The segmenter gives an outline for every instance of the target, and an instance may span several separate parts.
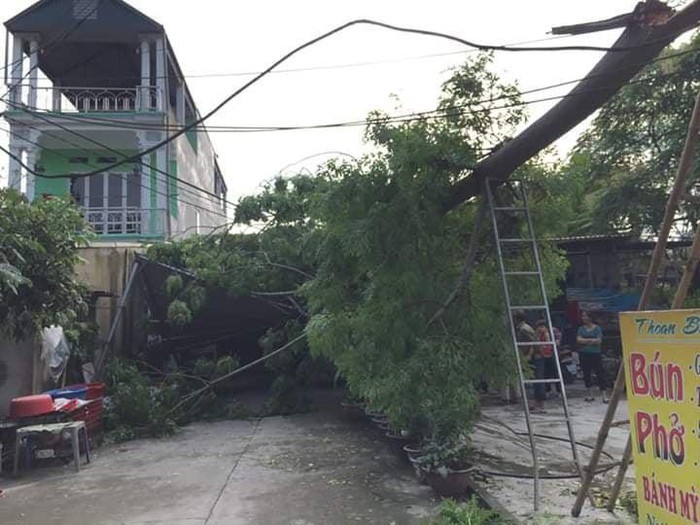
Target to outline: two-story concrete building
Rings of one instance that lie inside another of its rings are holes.
[[[7,94],[1,98],[6,107],[5,117],[10,126],[9,186],[22,190],[29,199],[70,194],[85,211],[85,218],[102,241],[147,241],[204,233],[226,221],[226,187],[211,140],[203,126],[167,142],[168,138],[200,117],[163,26],[121,0],[41,0],[5,23],[8,32],[5,71]],[[126,164],[116,164],[161,144],[153,151]]]

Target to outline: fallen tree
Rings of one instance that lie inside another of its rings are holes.
[[[449,211],[470,198],[480,194],[486,177],[496,180],[508,178],[521,166],[591,115],[601,107],[680,35],[697,26],[700,21],[700,0],[694,0],[679,12],[672,15],[660,15],[658,0],[648,0],[639,4],[628,26],[612,47],[586,76],[572,89],[570,93],[545,114],[513,139],[475,166],[471,173],[453,186],[443,202],[444,210]]]

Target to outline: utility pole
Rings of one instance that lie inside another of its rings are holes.
[[[481,194],[486,178],[493,180],[505,180],[519,167],[591,115],[603,105],[677,37],[697,26],[700,19],[700,0],[694,0],[683,9],[672,16],[672,11],[661,9],[659,0],[646,0],[635,9],[634,16],[629,18],[630,23],[612,47],[585,77],[569,93],[544,115],[512,140],[477,165],[469,176],[454,184],[443,205],[444,211],[449,211],[471,197]]]

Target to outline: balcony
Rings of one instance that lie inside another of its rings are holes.
[[[84,219],[91,227],[94,233],[100,235],[100,240],[104,240],[108,237],[115,236],[164,238],[166,231],[165,225],[166,213],[164,209],[147,209],[136,207],[89,207],[84,209]]]
[[[164,104],[161,90],[158,86],[128,88],[72,87],[33,87],[29,85],[22,85],[14,88],[21,96],[22,104],[36,111],[47,111],[61,113],[150,113],[163,111]]]

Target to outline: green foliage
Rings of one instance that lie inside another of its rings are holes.
[[[216,360],[204,358],[199,358],[195,363],[193,370],[193,375],[209,382],[219,379],[229,374],[239,368],[240,364],[236,358],[232,356],[224,356]],[[233,377],[217,384],[215,389],[219,391],[225,390],[231,387],[235,380]]]
[[[485,149],[510,132],[522,120],[522,112],[508,109],[491,112],[449,112],[449,118],[389,124],[380,120],[370,125],[367,135],[382,152],[353,162],[328,163],[318,176],[327,182],[323,191],[313,202],[311,213],[323,227],[320,236],[315,276],[300,288],[312,315],[308,328],[312,352],[329,357],[346,379],[349,389],[389,417],[391,424],[439,442],[450,442],[470,431],[480,409],[475,386],[480,379],[498,386],[516,372],[506,335],[505,311],[493,249],[484,249],[477,260],[469,287],[437,322],[429,323],[443,301],[454,289],[464,262],[467,242],[473,229],[476,204],[470,203],[447,215],[442,212],[442,201],[452,185]],[[476,100],[508,93],[517,101],[516,89],[499,81],[488,70],[488,58],[481,56],[458,70],[445,85],[440,109],[462,108]],[[563,274],[565,263],[559,252],[545,245],[542,260],[551,299],[558,294],[556,282]],[[534,201],[533,208],[539,227],[539,237],[556,228],[556,221],[546,220],[557,212]],[[534,164],[524,169],[523,176],[536,178],[545,189],[548,167]],[[521,295],[537,292],[535,281],[520,290]],[[489,232],[482,233],[484,246],[491,245]]]
[[[18,294],[18,288],[21,286],[31,286],[31,281],[23,276],[19,270],[15,266],[5,263],[0,263],[0,294],[5,295],[9,295],[9,293],[16,295]]]
[[[264,410],[266,414],[285,415],[307,411],[310,406],[310,399],[307,392],[312,381],[322,375],[317,366],[318,359],[314,358],[309,352],[307,343],[303,339],[286,351],[276,355],[265,362],[266,367],[276,374],[270,389],[270,398],[266,403]],[[301,334],[305,326],[297,321],[289,321],[280,327],[270,329],[260,341],[264,354],[270,353]]]
[[[619,504],[629,515],[634,517],[634,518],[638,519],[638,503],[637,496],[635,491],[631,491],[624,494],[620,496]]]
[[[583,201],[587,210],[588,224],[584,231],[605,232],[625,231],[637,235],[659,229],[668,193],[677,168],[694,102],[700,87],[700,59],[697,53],[692,52],[651,64],[639,75],[638,82],[627,85],[601,109],[590,128],[579,139],[569,170],[578,179],[583,181],[585,190]],[[700,217],[697,206],[681,201],[677,224],[680,231],[688,231]],[[700,42],[700,36],[696,35],[692,41],[663,52],[667,55],[696,48]],[[700,171],[696,161],[689,179],[689,188],[697,183]]]
[[[75,278],[75,268],[79,261],[77,247],[86,244],[90,236],[85,230],[80,211],[65,199],[56,198],[30,203],[16,191],[9,189],[0,189],[0,329],[15,339],[33,336],[46,326],[57,325],[68,327],[85,311],[84,288]]]
[[[192,321],[193,315],[189,306],[183,300],[173,300],[168,307],[167,316],[169,322],[175,326],[182,327],[188,324]]]
[[[165,393],[152,390],[148,381],[140,372],[137,367],[124,361],[114,359],[106,367],[106,381],[110,402],[106,405],[105,420],[105,426],[115,441],[123,441],[143,436],[165,436],[173,434],[177,427],[176,423],[169,415],[170,401],[167,390]]]
[[[175,299],[182,290],[184,285],[183,280],[181,275],[174,274],[176,275],[170,275],[166,280],[164,285],[165,289],[166,296],[170,299]]]
[[[505,525],[509,522],[506,521],[495,512],[481,507],[476,497],[474,496],[468,501],[463,503],[459,503],[451,499],[444,500],[439,506],[437,517],[430,521],[427,525]]]
[[[99,325],[93,322],[83,321],[77,321],[68,328],[64,330],[64,334],[71,345],[71,354],[79,356],[81,360],[86,361],[92,360],[94,351],[98,348],[100,342],[99,333]]]
[[[470,202],[444,215],[443,199],[484,153],[515,132],[524,117],[522,107],[496,109],[499,96],[518,102],[518,87],[501,81],[489,68],[491,57],[482,54],[456,70],[445,84],[437,109],[445,116],[392,123],[385,114],[374,113],[365,135],[377,152],[352,161],[330,161],[314,175],[272,180],[260,194],[242,199],[236,213],[237,223],[263,225],[259,233],[247,235],[220,233],[151,248],[149,257],[194,272],[206,288],[219,287],[234,295],[256,294],[284,305],[296,321],[270,331],[261,343],[265,352],[277,349],[305,329],[312,356],[330,361],[344,378],[351,393],[387,415],[394,429],[407,429],[438,444],[453,444],[470,431],[480,409],[475,385],[482,380],[499,387],[516,374],[513,351],[507,337],[505,311],[490,232],[483,231],[480,250],[469,286],[437,321],[430,321],[459,281],[478,203]],[[564,179],[550,166],[534,161],[519,174],[536,185],[532,206],[539,237],[563,232],[562,217],[571,208]],[[298,388],[304,386],[303,373],[314,368],[304,345],[299,344],[268,362],[278,377],[273,386],[280,413],[303,403]],[[543,243],[542,260],[550,299],[558,296],[557,280],[564,275],[565,260],[555,248]],[[534,282],[516,291],[524,295],[537,292]],[[523,266],[526,260],[512,261]]]
[[[451,471],[456,471],[468,468],[470,457],[473,452],[472,447],[465,441],[458,441],[444,442],[428,442],[421,447],[421,453],[416,459],[416,463],[425,471],[437,473],[444,477]]]

